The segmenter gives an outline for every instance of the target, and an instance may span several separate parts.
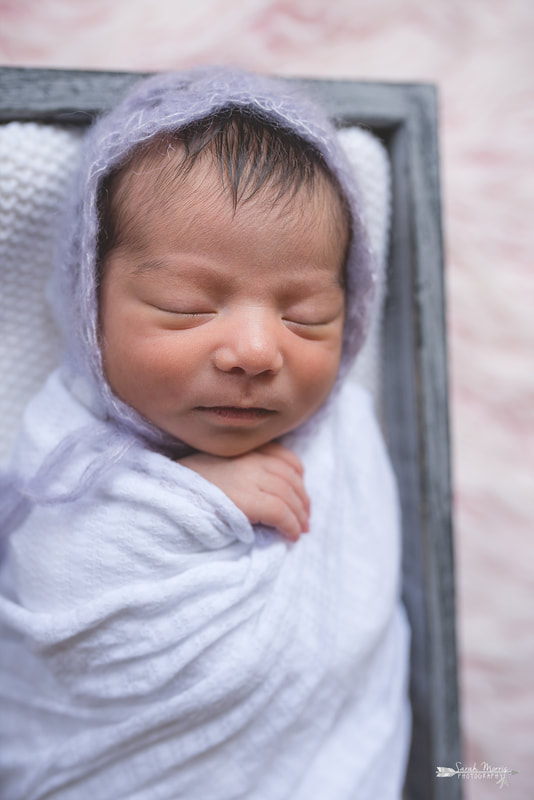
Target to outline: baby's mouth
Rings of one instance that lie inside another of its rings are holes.
[[[276,413],[274,410],[258,407],[220,406],[207,407],[199,405],[198,410],[225,419],[257,420],[267,417]]]

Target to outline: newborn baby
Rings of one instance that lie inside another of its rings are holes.
[[[400,534],[395,483],[367,393],[344,378],[363,341],[373,289],[372,261],[355,187],[331,127],[318,110],[280,83],[230,70],[204,69],[152,78],[140,85],[89,133],[51,297],[66,340],[66,358],[28,408],[2,492],[3,528],[8,535],[0,576],[1,688],[0,777],[9,798],[188,798],[217,799],[400,798],[411,730],[407,688],[409,634],[399,591]]]

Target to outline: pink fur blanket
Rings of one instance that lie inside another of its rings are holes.
[[[531,615],[534,599],[532,568],[534,553],[531,469],[523,455],[531,441],[534,375],[531,365],[534,317],[525,299],[532,292],[533,124],[534,72],[532,54],[534,7],[530,0],[474,0],[468,3],[457,0],[396,0],[386,2],[342,0],[257,0],[228,3],[218,0],[199,3],[122,0],[75,5],[65,0],[18,0],[1,4],[0,59],[7,64],[90,68],[162,69],[216,61],[282,74],[389,80],[431,80],[440,86],[451,374],[461,675],[466,763],[483,762],[518,770],[506,788],[506,800],[523,799],[534,782],[532,748],[534,636]],[[494,797],[496,787],[489,781],[465,783],[472,800]]]

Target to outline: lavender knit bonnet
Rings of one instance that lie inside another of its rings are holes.
[[[100,409],[99,416],[113,419],[120,427],[157,445],[173,445],[169,438],[114,395],[106,382],[98,343],[97,274],[97,247],[99,230],[98,207],[99,190],[103,180],[111,171],[121,165],[137,147],[159,133],[172,132],[227,107],[246,107],[248,111],[293,132],[314,146],[323,156],[329,169],[337,177],[350,207],[353,232],[347,266],[347,312],[341,365],[337,386],[363,343],[373,291],[374,278],[371,255],[360,211],[360,203],[352,171],[336,139],[335,131],[322,111],[283,82],[226,68],[202,67],[187,72],[162,74],[140,82],[116,108],[96,122],[87,135],[75,188],[76,201],[71,204],[66,226],[67,232],[50,293],[51,300],[67,346],[64,369],[79,379],[84,379]]]

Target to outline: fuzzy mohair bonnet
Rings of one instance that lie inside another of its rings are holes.
[[[321,153],[328,168],[339,181],[351,214],[352,234],[346,267],[347,285],[347,308],[341,364],[336,386],[341,382],[364,340],[375,280],[370,249],[362,218],[361,204],[353,173],[337,141],[335,130],[321,110],[284,82],[231,69],[218,67],[204,67],[185,72],[166,73],[141,81],[114,110],[99,119],[87,134],[75,183],[74,193],[65,222],[66,229],[49,295],[66,344],[66,352],[63,368],[72,380],[81,381],[99,408],[99,417],[112,418],[119,427],[142,437],[157,446],[180,446],[114,395],[105,379],[99,343],[98,326],[97,288],[99,223],[99,194],[103,180],[114,170],[124,164],[137,148],[158,134],[176,132],[190,123],[229,107],[244,107],[251,114],[298,135]]]

